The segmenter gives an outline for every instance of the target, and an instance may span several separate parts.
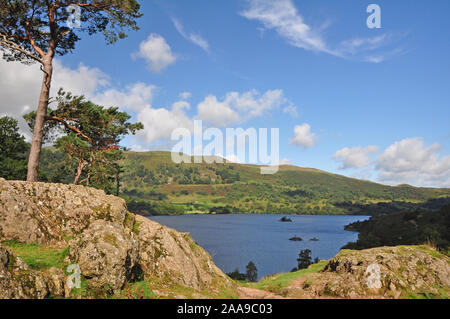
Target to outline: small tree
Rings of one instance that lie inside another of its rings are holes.
[[[297,259],[298,265],[298,270],[305,269],[309,267],[312,263],[311,252],[311,250],[307,249],[305,250],[301,250],[299,254],[299,258]]]
[[[85,100],[83,96],[75,96],[60,90],[57,99],[58,104],[55,110],[49,109],[45,118],[44,137],[49,141],[56,135],[64,135],[56,140],[55,147],[66,155],[68,166],[75,165],[76,169],[73,184],[84,184],[103,189],[108,192],[117,194],[119,183],[117,179],[120,172],[120,167],[117,162],[122,158],[122,150],[119,145],[124,136],[135,133],[144,127],[141,123],[129,123],[130,115],[124,112],[120,112],[117,107],[106,108]],[[32,112],[24,116],[32,129],[35,124],[36,112]]]
[[[108,44],[114,43],[117,39],[126,37],[124,30],[128,28],[138,30],[135,20],[142,15],[139,11],[141,5],[135,0],[81,0],[77,1],[57,0],[0,0],[0,51],[3,51],[3,58],[9,61],[18,61],[26,64],[39,63],[43,74],[43,80],[35,119],[35,123],[28,164],[27,181],[37,181],[45,118],[49,102],[49,97],[53,72],[53,60],[56,55],[64,55],[73,51],[82,34],[92,35],[99,32],[103,33]],[[79,18],[79,25],[72,29],[69,22]]]
[[[6,116],[1,118],[0,119],[0,177],[10,180],[22,180],[26,178],[26,166],[27,168],[26,152],[28,151],[29,147],[24,138],[19,132],[18,123],[15,119]]]
[[[258,277],[257,270],[256,266],[253,261],[250,261],[246,267],[246,276],[248,281],[252,282],[256,282]]]
[[[239,269],[237,268],[232,272],[227,274],[230,278],[235,280],[244,281],[247,279],[246,274],[240,273]]]

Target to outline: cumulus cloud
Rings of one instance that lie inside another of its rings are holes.
[[[387,54],[381,53],[373,54],[366,56],[369,52],[378,49],[387,44],[389,36],[386,34],[379,36],[367,38],[356,38],[342,41],[336,45],[332,46],[325,40],[321,33],[321,29],[315,29],[305,22],[304,18],[297,9],[292,0],[247,0],[248,7],[239,14],[250,20],[255,20],[261,23],[265,29],[270,29],[275,31],[280,36],[286,40],[290,45],[314,52],[321,52],[344,58],[357,57],[364,61],[377,63],[382,61],[386,58],[393,55],[394,50]]]
[[[60,87],[77,95],[83,94],[88,99],[95,103],[109,107],[116,106],[135,115],[135,119],[142,122],[145,126],[143,130],[139,132],[138,139],[146,143],[150,143],[160,138],[169,138],[172,130],[177,127],[190,127],[192,121],[183,113],[191,106],[185,101],[177,101],[169,108],[152,108],[152,102],[157,90],[156,86],[139,82],[131,84],[122,89],[118,89],[111,86],[109,77],[97,68],[91,68],[81,63],[76,69],[69,68],[56,59],[54,63],[54,77],[52,83],[51,96],[55,96]],[[9,63],[0,59],[0,94],[2,98],[0,102],[0,115],[9,115],[19,120],[21,133],[31,140],[31,132],[22,117],[25,113],[36,109],[39,96],[42,78],[42,73],[37,65],[28,66],[18,63]],[[140,145],[132,145],[132,149],[138,150],[149,149]]]
[[[267,90],[264,94],[260,94],[257,90],[252,90],[244,93],[234,92],[229,92],[221,102],[215,95],[208,95],[198,106],[198,113],[197,117],[207,122],[212,125],[219,126],[226,126],[245,122],[252,118],[263,115],[266,112],[279,107],[285,104],[290,104],[290,102],[285,98],[282,90]]]
[[[141,42],[139,47],[139,51],[132,54],[132,58],[141,58],[145,60],[150,71],[159,72],[166,68],[170,65],[174,63],[177,59],[176,55],[173,53],[171,48],[164,38],[158,34],[152,33],[146,40]]]
[[[149,107],[142,110],[137,117],[138,121],[142,122],[146,130],[138,133],[138,137],[144,138],[145,142],[150,143],[162,139],[169,139],[174,129],[179,128],[186,128],[192,131],[193,127],[193,121],[184,113],[183,109],[178,108],[174,105],[171,109],[163,108],[153,108]]]
[[[368,179],[374,172],[378,175],[376,180],[382,183],[393,185],[406,184],[410,184],[414,186],[429,187],[450,187],[450,155],[444,156],[440,156],[441,144],[435,143],[427,147],[421,137],[410,138],[395,142],[384,150],[379,156],[372,160],[370,159],[370,155],[379,151],[377,146],[346,148],[337,151],[332,158],[342,163],[339,169],[361,169],[353,174],[354,177]]]
[[[113,88],[108,88],[101,92],[98,92],[89,96],[95,103],[106,106],[120,106],[129,110],[137,111],[138,112],[145,108],[150,107],[152,100],[157,89],[157,87],[153,85],[149,85],[141,82],[138,82],[133,84],[126,86],[124,90],[120,90]]]
[[[136,114],[135,118],[144,125],[144,129],[137,133],[137,140],[131,145],[131,149],[137,151],[148,149],[149,144],[161,139],[169,139],[172,133],[175,128],[187,128],[191,130],[193,126],[193,121],[184,112],[190,108],[190,103],[183,100],[173,103],[171,107],[165,108],[155,108],[152,104],[154,96],[157,90],[156,86],[150,85],[143,83],[136,83],[126,87],[125,90],[109,89],[94,96],[93,101],[100,104],[108,106],[113,105],[119,106],[123,109],[132,111]],[[147,146],[142,146],[139,142],[143,143]]]
[[[199,35],[194,33],[187,33],[184,29],[183,25],[176,19],[172,17],[172,20],[176,29],[180,34],[182,37],[198,46],[204,50],[204,51],[209,52],[209,43],[203,38]]]
[[[371,165],[370,154],[378,152],[379,148],[376,146],[368,146],[366,147],[362,147],[344,148],[336,152],[332,157],[337,161],[342,163],[339,169],[343,170],[353,168],[360,168]]]
[[[29,141],[31,137],[31,132],[22,117],[25,113],[35,110],[37,107],[41,86],[43,73],[37,64],[28,66],[15,62],[7,62],[0,59],[0,94],[1,98],[0,105],[0,115],[9,115],[19,120],[19,125],[21,133],[25,135]],[[97,91],[109,85],[109,77],[97,68],[91,68],[81,63],[77,68],[73,69],[65,67],[58,59],[54,59],[54,74],[52,83],[51,96],[55,96],[60,87],[77,95],[83,94],[89,98],[95,95]]]
[[[315,134],[311,132],[311,127],[308,123],[304,123],[304,124],[296,126],[294,129],[295,136],[290,140],[291,144],[302,147],[306,149],[310,148],[314,146],[316,142],[316,136]]]
[[[377,170],[379,170],[379,180],[391,184],[403,184],[405,183],[420,186],[427,186],[450,187],[450,156],[440,157],[439,151],[441,150],[441,146],[437,142],[427,147],[424,143],[422,138],[410,138],[396,142],[387,148],[375,161]]]

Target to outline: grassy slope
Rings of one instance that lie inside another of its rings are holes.
[[[156,278],[148,278],[142,281],[127,284],[119,294],[113,296],[90,290],[82,278],[82,288],[72,290],[70,298],[101,298],[140,299],[205,298],[234,299],[239,298],[235,287],[241,286],[270,292],[288,298],[307,298],[314,297],[304,293],[302,289],[292,286],[297,280],[302,279],[302,288],[311,285],[317,280],[321,280],[321,272],[329,261],[322,261],[312,265],[307,269],[300,270],[295,272],[278,274],[267,277],[256,283],[251,283],[236,281],[236,285],[227,287],[213,284],[207,289],[200,291],[175,285],[169,285],[163,280]],[[24,244],[16,242],[2,242],[2,245],[9,248],[28,264],[30,268],[44,272],[51,267],[56,267],[65,271],[67,264],[64,260],[67,255],[67,249],[58,249],[50,247],[46,247],[36,244]],[[440,298],[449,299],[450,287],[438,287],[441,294],[436,294],[426,290],[414,291],[410,289],[405,289],[402,294],[402,298]],[[445,258],[442,254],[427,246],[409,246],[438,258]],[[343,250],[339,253],[340,257],[353,251],[350,250]]]
[[[450,196],[450,189],[415,188],[407,185],[395,187],[349,178],[315,169],[292,166],[281,166],[279,172],[273,175],[261,175],[259,166],[235,164],[187,164],[177,165],[173,163],[169,152],[151,152],[141,153],[127,152],[123,164],[125,168],[122,184],[124,192],[122,196],[128,200],[143,200],[149,202],[167,202],[178,208],[177,212],[192,213],[208,212],[211,207],[231,206],[235,212],[272,213],[289,214],[287,213],[330,214],[348,213],[348,209],[341,207],[338,203],[347,202],[364,205],[395,201],[418,203],[434,198]],[[221,172],[239,175],[238,179],[228,180],[219,176]],[[187,176],[191,178],[186,186],[181,179]],[[193,173],[185,173],[191,169],[197,170]],[[149,175],[155,177],[150,180]]]

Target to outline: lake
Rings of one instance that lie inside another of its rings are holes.
[[[293,222],[280,222],[281,215],[254,215],[250,214],[238,215],[192,215],[170,216],[154,216],[149,218],[157,222],[183,232],[189,232],[196,242],[206,250],[212,257],[217,266],[227,273],[239,268],[241,272],[245,272],[245,267],[251,259],[257,266],[259,278],[272,274],[291,271],[297,264],[297,258],[301,249],[311,249],[313,259],[317,257],[321,259],[329,259],[335,256],[343,245],[351,241],[357,241],[357,233],[344,230],[344,226],[352,222],[366,220],[368,216],[345,216],[287,215]],[[303,241],[296,242],[288,240],[295,236],[301,237]],[[309,241],[315,237],[320,241]]]

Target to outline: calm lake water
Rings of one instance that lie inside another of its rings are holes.
[[[301,249],[311,249],[313,260],[316,256],[322,259],[329,259],[335,256],[343,245],[351,241],[357,241],[357,233],[344,230],[344,226],[353,222],[370,218],[365,216],[337,216],[287,215],[293,222],[279,222],[281,215],[247,215],[193,215],[171,216],[159,216],[149,217],[153,220],[182,232],[189,232],[196,242],[211,254],[217,266],[225,272],[230,272],[239,267],[241,272],[245,272],[245,267],[251,259],[257,266],[259,278],[272,274],[291,271],[297,264],[296,260]],[[296,242],[288,240],[295,235],[301,237],[304,241]],[[315,237],[320,241],[309,241]]]

